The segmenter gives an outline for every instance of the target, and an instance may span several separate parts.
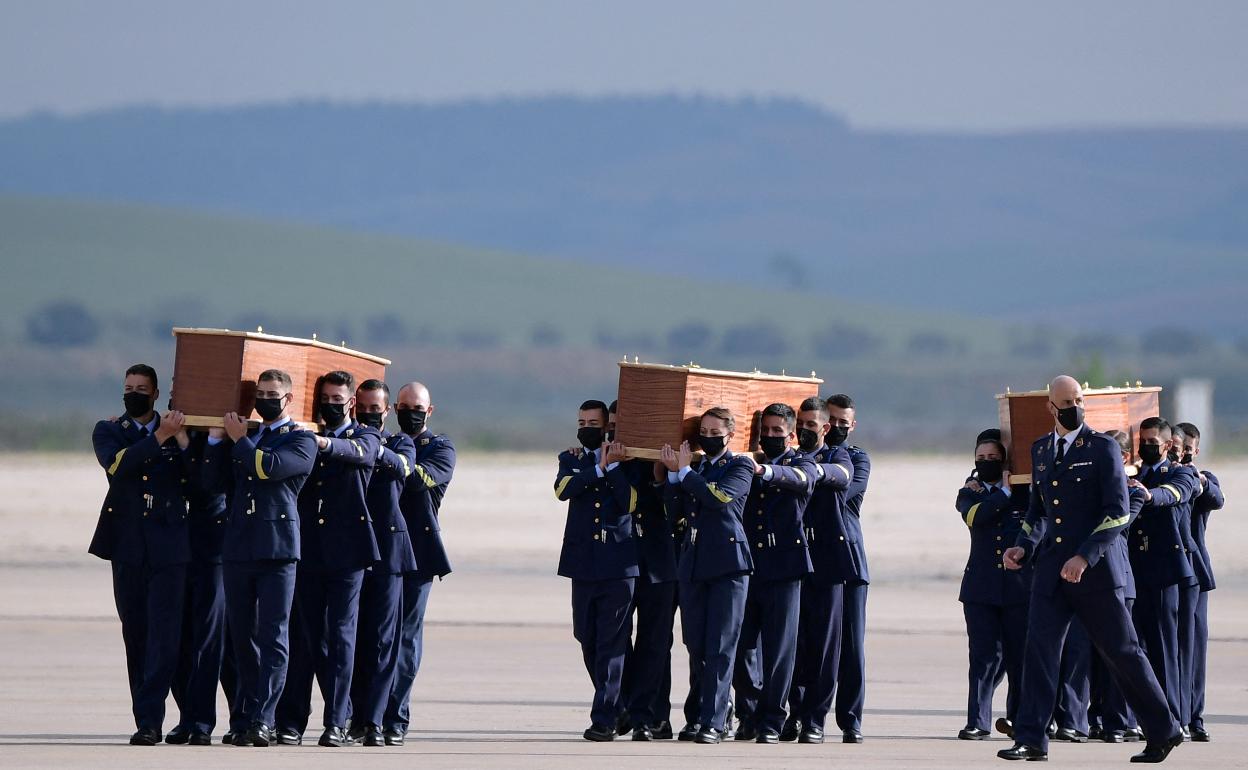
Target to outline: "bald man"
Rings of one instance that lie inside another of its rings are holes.
[[[1014,731],[1015,746],[997,753],[1003,760],[1047,760],[1048,740],[1046,729],[1053,712],[1059,680],[1061,649],[1073,616],[1078,618],[1137,716],[1148,740],[1144,751],[1132,757],[1131,762],[1158,763],[1183,741],[1179,726],[1138,640],[1123,593],[1130,571],[1122,549],[1113,547],[1130,520],[1127,482],[1117,441],[1084,425],[1084,396],[1077,380],[1061,375],[1050,384],[1048,409],[1055,422],[1055,430],[1032,445],[1032,492],[1028,514],[1016,544],[1003,554],[1004,568],[1016,570],[1029,560],[1034,566],[1023,677],[1023,694]]]
[[[412,439],[417,454],[399,501],[400,509],[405,519],[415,558],[416,570],[403,575],[401,629],[397,668],[391,693],[384,717],[384,741],[386,745],[402,745],[408,728],[410,694],[421,663],[423,648],[423,620],[434,576],[441,579],[452,571],[441,539],[438,512],[455,468],[455,450],[449,438],[431,432],[427,424],[434,410],[428,387],[418,382],[410,382],[399,390],[395,406],[395,413],[401,431]]]

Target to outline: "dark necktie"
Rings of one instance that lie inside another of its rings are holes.
[[[1065,452],[1066,442],[1066,438],[1059,438],[1057,445],[1055,460],[1055,464],[1061,464],[1063,460]]]

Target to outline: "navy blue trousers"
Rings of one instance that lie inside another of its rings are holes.
[[[1205,706],[1205,696],[1208,640],[1209,636],[1208,615],[1208,603],[1209,593],[1201,591],[1198,597],[1194,621],[1195,642],[1193,646],[1192,701],[1190,724],[1196,727],[1203,727],[1203,713]]]
[[[351,698],[352,720],[353,726],[367,724],[382,728],[385,712],[393,686],[397,669],[400,634],[399,620],[402,607],[403,574],[382,572],[374,568],[365,572],[359,605],[359,623]]]
[[[837,681],[835,709],[837,726],[842,730],[860,730],[865,700],[865,632],[868,583],[846,583],[844,588],[842,638]]]
[[[1055,707],[1054,720],[1059,728],[1072,729],[1084,735],[1089,734],[1088,714],[1090,699],[1090,667],[1093,654],[1089,638],[1080,621],[1076,618],[1071,621],[1061,654],[1058,695]]]
[[[635,584],[634,601],[636,632],[633,644],[626,657],[624,672],[624,699],[631,723],[635,726],[643,725],[656,727],[670,720],[671,704],[671,652],[674,640],[674,621],[677,604],[675,582],[652,583],[639,576]]]
[[[1196,662],[1196,647],[1197,643],[1196,618],[1199,600],[1201,594],[1198,584],[1179,587],[1178,621],[1179,677],[1179,709],[1177,716],[1181,725],[1190,725],[1193,710],[1194,670]]]
[[[827,714],[832,707],[837,687],[837,680],[842,652],[843,599],[845,586],[841,583],[829,584],[808,577],[804,580],[800,600],[798,642],[793,686],[789,697],[791,716],[804,726],[824,729]]]
[[[968,639],[968,689],[967,726],[991,731],[993,694],[1003,675],[1008,679],[1006,718],[1012,721],[1016,718],[1021,689],[1021,675],[1026,636],[1027,604],[1002,606],[974,603],[963,603]]]
[[[165,713],[165,701],[170,692],[179,658],[187,564],[170,565],[156,568],[145,565],[123,564],[115,561],[111,563],[115,601],[122,628],[133,714],[137,728],[162,730]]]
[[[574,637],[580,644],[584,663],[594,688],[594,696],[591,707],[591,721],[594,726],[614,728],[622,710],[621,696],[625,658],[631,638],[631,615],[635,577],[596,581],[572,580],[572,616]]]
[[[276,727],[280,729],[293,730],[301,735],[306,731],[311,713],[311,700],[315,677],[314,659],[305,630],[300,597],[296,587],[289,624],[292,631],[290,635],[287,674],[286,680],[276,708]],[[296,584],[303,579],[303,569],[299,568]]]
[[[188,730],[211,734],[216,725],[216,696],[223,663],[225,643],[225,600],[221,564],[191,563],[188,568],[187,574],[180,659],[171,690],[180,712],[179,725]]]
[[[410,697],[423,657],[423,641],[424,619],[433,579],[417,573],[403,575],[402,606],[399,633],[398,657],[394,682],[384,717],[384,728],[406,734],[410,718]]]
[[[679,597],[683,639],[690,657],[690,688],[698,693],[698,723],[704,728],[725,729],[730,701],[733,670],[750,579],[749,574],[721,577],[705,581],[681,581]]]
[[[763,581],[753,577],[749,586],[738,647],[733,683],[736,694],[737,713],[744,724],[751,724],[758,730],[770,729],[778,732],[782,729],[787,713],[786,707],[792,683],[796,656],[802,582],[800,578],[770,581]]]
[[[1152,667],[1155,676],[1165,694],[1173,718],[1181,723],[1186,720],[1181,717],[1181,675],[1179,641],[1179,604],[1181,588],[1175,584],[1161,588],[1138,588],[1136,601],[1133,610],[1133,618],[1140,642]]]
[[[1076,617],[1081,621],[1093,647],[1102,655],[1150,741],[1159,742],[1171,739],[1178,733],[1178,725],[1170,713],[1164,694],[1136,636],[1122,590],[1085,592],[1071,591],[1063,582],[1048,596],[1033,591],[1029,607],[1028,639],[1023,670],[1023,694],[1015,729],[1015,741],[1048,751],[1047,726],[1052,718],[1059,684],[1061,652],[1072,618]]]
[[[285,683],[289,656],[289,623],[295,583],[296,563],[292,561],[267,561],[227,562],[223,566],[227,616],[230,629],[238,678],[237,699],[240,703],[240,716],[249,724],[257,723],[272,727],[275,722],[275,711]]]
[[[350,693],[354,668],[360,597],[364,570],[325,572],[309,570],[300,572],[297,588],[302,626],[312,658],[314,672],[325,706],[322,724],[326,727],[346,727],[351,715]]]

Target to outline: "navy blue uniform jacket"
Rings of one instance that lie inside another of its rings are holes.
[[[416,455],[415,446],[410,437],[402,433],[392,434],[382,430],[382,451],[376,461],[367,492],[367,507],[372,520],[380,557],[374,569],[390,574],[415,573],[417,565],[406,521],[400,508],[400,499],[407,480],[413,471]]]
[[[1164,461],[1153,471],[1142,470],[1139,477],[1152,494],[1152,500],[1144,505],[1138,517],[1131,526],[1128,539],[1128,549],[1136,586],[1140,589],[1158,589],[1173,585],[1190,585],[1196,582],[1188,545],[1191,538],[1190,525],[1185,533],[1184,507],[1199,493],[1200,484],[1194,470],[1189,467]]]
[[[556,498],[569,503],[558,569],[558,575],[578,580],[595,581],[639,576],[638,551],[633,536],[632,518],[637,508],[638,493],[625,470],[624,462],[616,464],[599,477],[594,453],[564,451],[558,456],[559,466],[554,486]]]
[[[325,451],[318,451],[315,465],[298,499],[303,541],[302,566],[317,570],[335,572],[361,570],[374,564],[381,558],[367,505],[367,491],[379,453],[382,438],[376,429],[351,422],[337,437],[324,433],[330,445]]]
[[[855,470],[848,451],[843,445],[828,448],[825,444],[808,457],[816,464],[815,490],[805,512],[804,522],[813,568],[813,579],[823,584],[843,583],[859,579],[859,575],[865,574],[865,556],[860,539],[855,537],[856,527],[851,528],[849,521],[852,517],[848,511],[848,495],[855,476]]]
[[[689,470],[682,481],[665,484],[664,505],[670,516],[687,521],[687,526],[678,565],[678,576],[681,581],[708,581],[713,579],[751,573],[753,564],[743,525],[744,508],[752,485],[753,465],[749,459],[727,451],[712,466],[705,458],[697,468]]]
[[[631,483],[638,491],[638,503],[633,515],[633,523],[639,561],[639,575],[651,583],[673,582],[677,580],[677,549],[673,531],[673,522],[668,518],[661,494],[666,482],[655,482],[653,478],[653,462],[641,460],[630,460],[623,465]]]
[[[163,446],[127,416],[115,422],[106,420],[96,423],[92,438],[96,459],[105,470],[109,486],[88,552],[105,560],[128,564],[147,564],[155,567],[188,562],[190,558],[187,505],[185,495],[189,472],[187,459],[172,438]],[[152,426],[153,431],[159,424],[158,415]]]
[[[1017,571],[1003,569],[1003,551],[1017,540],[1029,505],[1028,485],[1013,486],[1009,497],[998,486],[985,486],[980,492],[963,487],[958,492],[955,505],[970,532],[971,546],[958,597],[960,602],[1002,606],[1024,604],[1028,601],[1032,572],[1030,564]]]
[[[441,578],[453,571],[440,535],[439,509],[455,470],[456,456],[452,441],[444,435],[436,435],[426,430],[412,439],[416,449],[416,460],[400,499],[400,506],[406,521],[413,548],[418,574],[430,580],[434,577]]]
[[[1208,591],[1216,588],[1212,565],[1206,543],[1206,532],[1209,515],[1212,511],[1223,508],[1225,501],[1217,476],[1205,470],[1204,474],[1207,482],[1204,490],[1193,504],[1191,519],[1191,528],[1193,539],[1202,558],[1194,567],[1199,570],[1203,569],[1203,573],[1198,571],[1197,575],[1202,591]]]
[[[771,470],[772,478],[766,482],[761,475],[755,475],[744,515],[745,528],[751,543],[755,579],[765,581],[801,578],[813,571],[803,521],[804,515],[813,493],[818,473],[815,462],[791,448],[767,463]]]

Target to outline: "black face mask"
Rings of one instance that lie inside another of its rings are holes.
[[[269,422],[278,418],[282,411],[283,407],[283,398],[261,398],[257,397],[255,400],[255,409],[263,421]]]
[[[723,452],[726,442],[726,438],[722,436],[698,436],[698,444],[701,449],[706,455],[708,459],[717,456]]]
[[[1054,403],[1057,414],[1057,418],[1058,424],[1068,431],[1072,431],[1083,424],[1085,412],[1084,407],[1077,405],[1065,408],[1057,408]]]
[[[1181,456],[1180,463],[1184,465],[1191,465],[1193,461],[1193,454],[1190,452],[1184,452]]]
[[[123,394],[123,400],[125,407],[126,414],[134,418],[140,417],[147,414],[151,410],[152,404],[152,400],[150,396],[146,394],[132,391]]]
[[[577,432],[578,441],[588,450],[592,451],[596,450],[602,446],[604,439],[604,430],[600,427],[580,427]]]
[[[825,440],[826,444],[830,447],[834,447],[844,443],[848,436],[849,427],[832,425],[830,428]]]
[[[380,412],[365,412],[363,413],[357,413],[356,418],[358,422],[365,426],[380,430],[384,423],[384,413]]]
[[[1142,443],[1139,447],[1139,455],[1146,466],[1153,466],[1160,462],[1162,455],[1160,445]]]
[[[774,458],[783,454],[786,450],[786,437],[778,437],[766,436],[760,438],[759,443],[761,449],[768,458]]]
[[[346,414],[346,404],[323,402],[318,405],[320,417],[327,428],[334,428],[340,425],[344,421]]]
[[[396,409],[396,415],[401,431],[407,434],[415,436],[423,432],[427,417],[426,411],[415,409]]]
[[[803,452],[808,453],[814,452],[819,448],[821,440],[820,434],[816,431],[807,428],[803,428],[798,431],[799,446]]]
[[[1180,454],[1177,449],[1171,448],[1168,452],[1167,456],[1170,462],[1178,462],[1180,458]]]
[[[1003,462],[1000,460],[976,460],[975,463],[978,480],[991,484],[995,484],[1003,478]]]

